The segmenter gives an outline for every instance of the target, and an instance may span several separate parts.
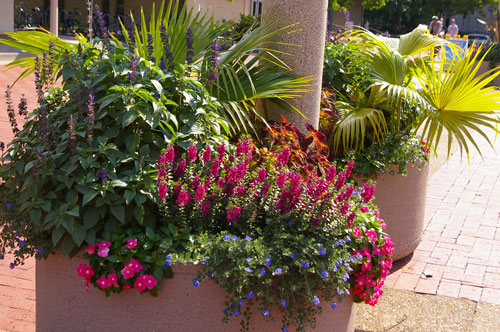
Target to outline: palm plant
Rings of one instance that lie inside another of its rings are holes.
[[[360,29],[348,34],[349,42],[355,44],[368,69],[368,77],[358,99],[336,104],[340,114],[340,118],[331,137],[333,147],[335,152],[351,150],[362,151],[364,147],[389,135],[396,135],[400,133],[414,135],[421,129],[426,140],[436,148],[444,129],[448,132],[448,155],[450,152],[453,139],[457,140],[461,151],[465,151],[468,156],[470,150],[469,143],[479,150],[472,133],[477,132],[492,144],[485,131],[487,127],[497,132],[499,92],[492,87],[486,87],[500,72],[498,68],[476,77],[483,58],[478,58],[471,50],[461,53],[450,45],[454,52],[451,60],[443,56],[441,60],[437,60],[434,51],[435,47],[445,45],[445,41],[430,35],[424,26],[420,26],[411,32],[396,39],[377,36],[368,31]],[[370,132],[370,139],[366,138],[365,132]]]
[[[227,41],[227,35],[231,28],[231,22],[220,24],[204,13],[188,10],[186,4],[179,8],[179,1],[170,1],[166,8],[163,2],[157,13],[154,6],[148,23],[142,10],[140,22],[132,21],[130,26],[121,25],[124,41],[113,35],[109,36],[118,47],[133,49],[137,56],[154,62],[159,65],[171,58],[173,70],[185,71],[189,74],[198,76],[200,81],[206,85],[211,95],[219,100],[221,106],[218,110],[229,124],[230,132],[234,135],[244,132],[255,131],[254,119],[260,120],[266,125],[265,119],[255,110],[255,99],[269,98],[291,110],[297,111],[287,100],[308,91],[308,83],[313,79],[306,77],[298,77],[292,74],[289,67],[277,57],[276,42],[275,37],[282,33],[290,33],[294,26],[279,27],[279,20],[270,21],[246,32],[238,43],[226,50],[221,51],[216,68],[211,68],[210,57],[214,51],[212,45],[216,40]],[[54,42],[57,53],[76,51],[77,45],[65,42],[45,31],[6,33],[11,39],[0,39],[2,43],[27,51],[39,56],[48,52],[50,42]],[[34,58],[17,59],[9,65],[27,68],[19,78],[25,77],[34,71]],[[86,44],[87,40],[81,35],[77,35],[80,43]],[[213,75],[215,69],[216,81],[208,83]],[[192,46],[188,51],[187,38]]]

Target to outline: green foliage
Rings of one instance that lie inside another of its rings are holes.
[[[370,151],[373,144],[380,145],[386,139],[396,140],[400,137],[414,137],[422,126],[426,142],[437,148],[443,129],[449,133],[448,152],[454,139],[458,142],[462,152],[469,154],[471,145],[480,150],[471,132],[477,132],[492,144],[484,128],[489,128],[495,133],[495,126],[499,121],[497,112],[500,95],[493,89],[485,86],[499,74],[498,70],[493,70],[486,74],[476,77],[477,72],[482,61],[470,50],[460,57],[456,51],[451,61],[443,57],[441,61],[435,61],[434,48],[445,42],[426,33],[426,27],[422,25],[411,32],[396,39],[378,36],[361,29],[349,33],[350,43],[358,47],[361,60],[366,66],[365,90],[354,96],[339,97],[335,105],[340,115],[328,134],[330,147],[335,156],[342,156],[349,150],[360,152],[366,149]],[[400,160],[402,154],[394,160]]]
[[[238,22],[234,24],[234,27],[235,37],[238,41],[244,34],[244,33],[257,26],[260,24],[260,17],[256,17],[252,15],[246,15],[242,13],[240,13],[240,18]]]
[[[414,0],[387,0],[386,5],[380,8],[371,8],[364,12],[364,19],[370,21],[370,26],[382,31],[388,31],[392,34],[402,34],[410,31],[420,24],[424,24],[428,25],[433,15],[442,16],[446,19],[456,14],[461,14],[466,15],[489,5],[497,6],[499,1],[493,0],[452,0],[436,1]]]
[[[13,207],[1,215],[2,235],[1,253],[16,248],[17,240],[9,235],[17,232],[29,239],[24,249],[28,255],[44,241],[44,253],[48,254],[53,247],[67,254],[74,254],[86,243],[92,244],[106,233],[111,233],[114,227],[139,225],[155,228],[158,218],[155,192],[154,173],[156,160],[165,144],[176,143],[182,148],[192,144],[219,144],[226,141],[227,123],[215,112],[220,106],[198,81],[185,76],[184,70],[171,72],[158,68],[148,60],[136,57],[124,49],[111,46],[104,50],[88,45],[79,47],[79,52],[61,54],[59,63],[62,87],[42,88],[50,78],[44,70],[51,62],[50,58],[41,64],[42,72],[36,74],[47,80],[38,84],[39,101],[38,106],[2,156],[0,193],[2,202],[10,202]]]
[[[348,152],[344,161],[340,161],[339,164],[344,164],[346,159],[354,161],[356,166],[353,170],[353,173],[360,177],[376,179],[379,174],[389,174],[394,175],[399,174],[406,175],[408,171],[408,164],[421,170],[424,165],[429,162],[429,156],[431,149],[427,144],[418,137],[410,137],[406,135],[399,134],[399,135],[388,134],[383,141],[375,142],[363,151],[357,152],[352,151]]]
[[[488,61],[489,63],[490,69],[492,69],[496,67],[500,64],[500,48],[499,43],[494,43],[489,47],[485,48],[481,48],[481,51],[478,57],[482,59],[484,55],[484,61]]]
[[[353,0],[328,0],[328,4],[329,8],[333,10],[345,12],[345,11],[350,9],[354,4]],[[380,8],[384,6],[388,0],[363,0],[362,3],[363,8],[368,9],[366,10],[371,10]]]

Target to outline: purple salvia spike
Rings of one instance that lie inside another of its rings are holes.
[[[193,57],[194,53],[193,50],[193,28],[192,30],[190,26],[187,30],[186,35],[186,42],[187,46],[186,59],[187,64],[191,64],[193,61]]]
[[[69,115],[67,122],[67,127],[68,133],[69,139],[68,137],[68,142],[71,154],[71,155],[75,155],[77,146],[76,136],[75,127],[72,115]]]
[[[9,85],[8,84],[5,94],[7,106],[7,111],[9,119],[10,125],[15,136],[19,131],[16,118],[15,117],[15,112],[12,101],[11,94],[11,89]]]
[[[92,143],[93,131],[93,127],[95,123],[95,97],[93,94],[93,90],[89,88],[89,97],[87,101],[87,109],[88,107],[87,117],[88,121],[87,122],[87,139],[90,145]]]

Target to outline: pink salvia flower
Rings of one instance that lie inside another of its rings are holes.
[[[201,206],[201,208],[203,215],[207,216],[210,212],[211,204],[209,201],[204,201]]]
[[[206,191],[206,190],[205,186],[201,185],[199,185],[196,190],[195,196],[195,200],[196,202],[200,202],[204,199]]]
[[[173,163],[172,162],[174,161],[175,157],[175,149],[172,147],[167,147],[164,155],[165,159],[164,158],[165,162]]]
[[[225,153],[226,148],[224,144],[222,144],[218,146],[218,159],[222,161],[224,159]]]
[[[137,240],[136,238],[134,239],[129,239],[127,240],[127,244],[125,245],[128,249],[132,249],[137,246]]]
[[[227,208],[227,219],[229,223],[234,223],[239,221],[241,217],[241,208],[239,207],[234,207],[233,209],[229,208]]]
[[[192,162],[196,161],[197,157],[197,150],[196,146],[192,145],[191,144],[188,148],[188,150],[187,155],[190,161]]]
[[[278,155],[276,165],[279,166],[285,165],[288,163],[290,154],[290,150],[287,148],[286,148]]]
[[[262,168],[258,170],[257,181],[258,182],[262,183],[265,182],[267,173],[265,168]]]
[[[176,201],[177,205],[181,206],[185,206],[186,205],[190,202],[191,198],[188,192],[184,190],[181,190],[179,193]]]
[[[205,150],[202,155],[202,159],[205,164],[211,160],[211,155],[212,151],[210,145],[207,145]]]
[[[174,176],[177,178],[181,178],[184,177],[186,165],[186,160],[181,160],[178,165],[174,172]]]

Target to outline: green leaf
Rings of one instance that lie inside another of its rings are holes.
[[[137,221],[140,225],[142,225],[144,220],[144,207],[142,206],[135,206],[134,209],[134,215]]]
[[[41,207],[44,211],[49,212],[51,211],[51,201],[47,200],[45,200],[41,205]],[[54,199],[57,197],[49,197],[49,195],[46,195],[46,198]]]
[[[153,84],[160,95],[163,94],[163,88],[161,84],[156,80],[151,80],[152,85]]]
[[[119,257],[114,255],[111,255],[107,257],[107,260],[111,262],[116,263],[120,261],[120,258]]]
[[[131,200],[135,197],[136,194],[135,191],[127,189],[125,192],[125,201],[127,205],[130,204]]]
[[[57,245],[61,238],[65,232],[65,229],[62,227],[56,227],[52,232],[52,243],[54,247],[57,247]]]
[[[75,223],[74,226],[74,230],[72,234],[72,237],[76,245],[76,246],[80,247],[82,244],[84,240],[86,235],[86,231],[84,227],[84,226]]]
[[[97,196],[98,192],[90,188],[86,187],[83,190],[83,197],[82,206],[84,206]]]
[[[79,205],[76,205],[70,210],[65,211],[65,214],[76,217],[79,217],[80,216],[79,209]]]
[[[168,226],[169,229],[171,234],[175,236],[177,234],[177,230],[175,226],[171,223],[169,223]]]
[[[146,227],[146,235],[150,240],[154,239],[155,235],[155,233],[152,228],[148,227]]]
[[[132,109],[124,113],[122,123],[122,128],[124,128],[128,126],[134,122],[137,118],[138,117],[138,113]]]
[[[113,216],[117,218],[122,224],[125,223],[125,209],[123,205],[112,205],[110,209]]]
[[[141,206],[142,205],[146,202],[147,198],[145,195],[138,193],[137,195],[136,193],[135,200],[136,204]]]
[[[30,217],[33,222],[37,225],[39,224],[42,215],[42,211],[39,209],[32,209],[30,213]]]
[[[71,237],[69,236],[68,236],[64,238],[62,245],[60,249],[61,249],[64,255],[68,255],[75,247],[75,243]]]
[[[155,265],[153,268],[153,274],[156,279],[160,281],[163,279],[163,270],[162,266]]]
[[[100,218],[97,208],[91,207],[86,209],[83,215],[83,219],[84,225],[87,230],[91,228],[97,224]]]

